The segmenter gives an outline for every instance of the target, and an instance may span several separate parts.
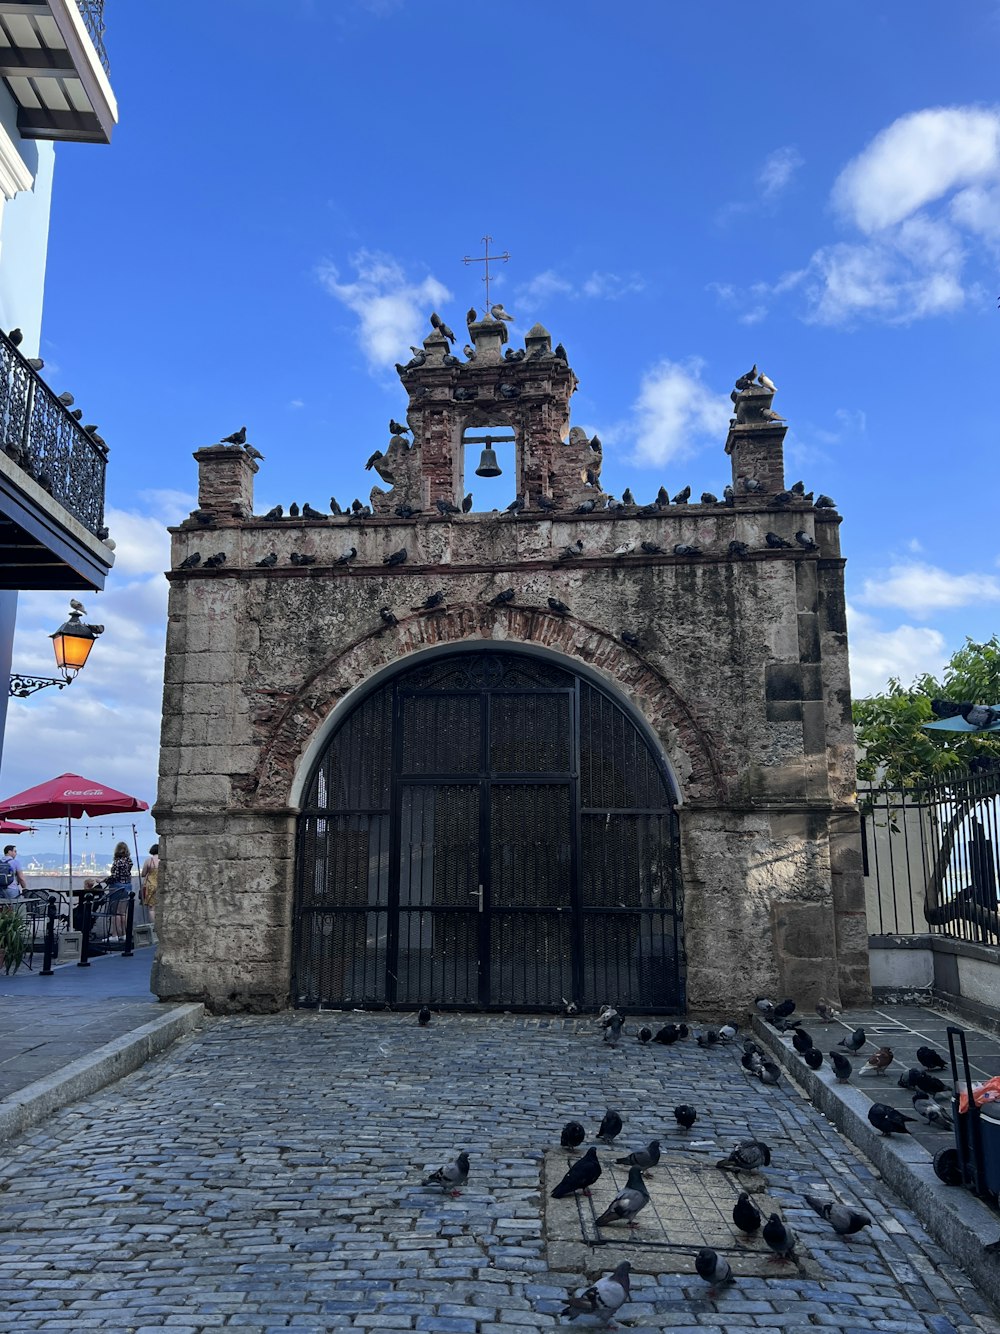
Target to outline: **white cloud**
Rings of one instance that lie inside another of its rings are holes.
[[[634,461],[641,465],[657,465],[690,453],[709,441],[717,445],[725,438],[732,409],[728,398],[711,390],[701,378],[705,362],[693,357],[682,362],[662,361],[645,374],[634,409]]]
[[[922,672],[940,673],[947,660],[944,636],[933,628],[901,625],[889,630],[880,630],[874,618],[848,604],[847,612],[852,695],[858,699],[882,691],[891,677],[896,677],[907,683]]]
[[[553,296],[573,294],[574,289],[572,284],[552,269],[543,271],[517,288],[517,300],[522,302],[543,301]]]
[[[769,154],[758,173],[757,182],[766,201],[773,199],[785,189],[797,169],[803,165],[803,159],[794,147],[786,146],[777,149]]]
[[[304,408],[305,405],[304,400],[298,399],[291,399],[287,406],[291,410],[298,410]]]
[[[844,168],[833,187],[832,202],[865,233],[878,232],[897,223],[956,188],[996,176],[1000,167],[1000,111],[971,107],[938,107],[905,114],[879,133],[865,149]]]
[[[897,607],[920,619],[929,619],[935,612],[966,606],[977,606],[987,602],[1000,601],[1000,580],[993,576],[978,573],[954,574],[924,562],[892,564],[887,574],[865,580],[859,601],[872,606]]]
[[[519,303],[542,302],[556,296],[564,296],[571,300],[588,299],[617,300],[644,290],[645,284],[639,275],[633,273],[625,275],[609,272],[594,271],[581,281],[572,281],[550,268],[541,272],[517,288],[516,298]]]
[[[605,273],[594,271],[583,283],[581,290],[584,297],[616,300],[627,295],[641,292],[645,286],[644,281],[636,275],[622,276],[611,272]]]
[[[430,275],[416,283],[408,280],[400,264],[388,255],[362,250],[352,257],[351,263],[357,273],[354,282],[342,281],[337,267],[329,260],[319,267],[318,276],[326,291],[351,310],[359,319],[358,338],[365,356],[373,368],[381,369],[409,359],[408,347],[419,343],[427,331],[426,322],[432,308],[443,305],[452,296],[447,288]]]

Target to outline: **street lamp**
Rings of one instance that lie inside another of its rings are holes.
[[[60,689],[72,682],[86,662],[95,640],[104,630],[104,626],[84,623],[81,618],[84,609],[80,607],[70,611],[68,620],[51,635],[57,667],[61,673],[61,677],[49,678],[12,673],[9,682],[9,695],[24,698],[48,686],[56,686]]]

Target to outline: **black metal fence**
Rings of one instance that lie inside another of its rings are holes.
[[[106,74],[110,77],[110,66],[104,43],[105,26],[103,18],[104,0],[76,0],[77,7]]]
[[[0,333],[0,446],[15,463],[96,536],[103,526],[107,448],[85,431],[65,404],[57,397],[6,335]]]
[[[875,788],[858,790],[869,930],[874,934],[936,933],[976,943],[1000,946],[1000,900],[998,896],[1000,844],[1000,765],[977,772],[961,770],[934,784],[911,789]]]

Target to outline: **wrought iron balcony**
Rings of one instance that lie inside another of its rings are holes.
[[[99,536],[103,527],[107,446],[84,430],[65,404],[57,397],[5,334],[0,333],[0,447],[15,463],[94,535]]]
[[[103,16],[104,0],[76,0],[76,4],[105,73],[110,77],[110,66],[104,43],[105,26]]]

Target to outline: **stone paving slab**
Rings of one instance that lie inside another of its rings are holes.
[[[128,1076],[10,1143],[0,1166],[0,1332],[46,1330],[375,1329],[487,1334],[554,1327],[567,1289],[583,1277],[551,1264],[539,1192],[543,1158],[571,1117],[594,1129],[609,1105],[622,1111],[629,1148],[667,1131],[679,1100],[699,1106],[698,1136],[724,1152],[751,1132],[773,1149],[766,1190],[804,1241],[816,1276],[744,1277],[713,1301],[691,1267],[686,1274],[637,1275],[623,1321],[640,1329],[803,1331],[818,1327],[911,1334],[999,1334],[1000,1324],[984,1298],[868,1163],[787,1082],[772,1090],[743,1080],[737,1051],[603,1045],[592,1021],[448,1014],[421,1030],[410,1016],[328,1012],[222,1018]],[[802,1202],[805,1191],[835,1196],[870,1213],[876,1226],[845,1242]],[[458,1200],[419,1184],[426,1168],[450,1159],[464,1147],[472,1158],[470,1181]],[[593,1257],[594,1270],[614,1267],[618,1251],[610,1244]]]

